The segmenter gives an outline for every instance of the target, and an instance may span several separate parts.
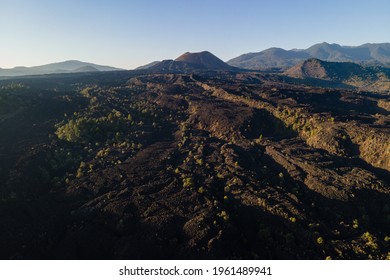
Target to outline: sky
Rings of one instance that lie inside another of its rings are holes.
[[[0,0],[0,68],[11,68],[17,66],[33,66],[68,60],[78,60],[127,69],[132,69],[156,60],[173,59],[188,51],[193,52],[208,50],[225,61],[248,52],[256,52],[272,47],[280,47],[286,49],[298,48],[303,49],[317,43],[325,42],[353,46],[369,43],[377,43],[390,42],[390,0],[328,0],[324,1],[304,0],[136,0]]]

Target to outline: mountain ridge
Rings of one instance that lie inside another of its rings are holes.
[[[390,43],[368,43],[358,46],[342,46],[338,44],[330,44],[326,42],[313,45],[306,49],[297,49],[287,50],[279,48],[271,48],[258,52],[243,54],[235,58],[228,60],[227,64],[240,68],[249,69],[256,69],[279,68],[286,69],[306,59],[313,58],[334,62],[350,62],[368,64],[386,65],[390,64]]]
[[[377,92],[389,92],[390,68],[378,66],[366,66],[351,62],[336,62],[326,61],[315,58],[311,58],[299,63],[283,72],[283,75],[293,78],[304,80],[312,79],[325,81],[329,81],[343,84],[366,90]]]
[[[7,77],[12,77],[30,75],[55,74],[53,73],[75,73],[79,72],[100,71],[113,71],[124,70],[122,69],[113,67],[75,60],[66,60],[68,61],[58,62],[43,65],[28,67],[23,66],[19,66],[12,68],[7,69],[3,68],[0,68],[0,76]]]

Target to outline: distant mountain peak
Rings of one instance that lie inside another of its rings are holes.
[[[227,62],[229,65],[241,68],[250,69],[264,69],[278,67],[276,68],[286,69],[293,66],[298,63],[312,57],[331,62],[351,62],[367,64],[390,65],[390,43],[366,44],[359,46],[344,46],[334,43],[323,42],[314,45],[306,49],[298,49],[286,50],[278,48],[271,48],[255,53],[248,53],[232,59]]]
[[[15,67],[11,69],[0,69],[0,76],[9,77],[15,76],[36,75],[48,74],[59,73],[72,73],[85,72],[108,71],[113,71],[122,70],[122,69],[85,62],[77,60],[68,60],[66,61],[53,63],[39,66],[27,67]]]
[[[196,52],[192,53],[190,52],[186,52],[174,60],[176,61],[180,61],[190,63],[201,66],[210,70],[230,70],[233,68],[227,64],[217,57],[208,51],[202,51],[200,52]]]
[[[154,72],[188,72],[210,70],[221,70],[225,71],[234,70],[235,68],[227,64],[217,57],[208,51],[203,51],[201,52],[186,52],[181,55],[174,60],[163,60],[162,62],[149,64],[151,67],[142,67],[139,69],[147,69]]]

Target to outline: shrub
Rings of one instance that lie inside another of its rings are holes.
[[[229,216],[226,211],[222,211],[217,215],[225,221],[228,221],[229,220]]]
[[[194,186],[194,182],[192,177],[187,177],[183,178],[183,187],[187,187],[192,188]]]
[[[367,246],[371,248],[371,250],[376,251],[378,250],[378,245],[375,238],[371,233],[367,232],[365,232],[361,237],[366,243]]]
[[[352,227],[355,229],[357,229],[359,227],[359,223],[358,219],[354,219],[352,223]]]
[[[324,239],[322,237],[318,237],[316,240],[317,244],[321,246],[324,245]]]

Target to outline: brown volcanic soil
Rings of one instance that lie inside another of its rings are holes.
[[[360,91],[371,91],[379,93],[389,94],[390,90],[389,83],[389,68],[364,66],[355,63],[347,62],[332,62],[311,58],[296,65],[285,71],[284,74],[290,78],[292,83],[303,83],[326,87],[351,88],[355,88]]]
[[[368,70],[358,64],[354,63],[346,62],[330,62],[319,60],[320,59],[311,58],[296,65],[284,72],[286,75],[297,78],[313,78],[329,80],[335,80],[344,81],[349,79],[355,76],[363,78],[371,78]]]
[[[207,51],[202,51],[204,52],[194,53],[187,52],[175,59],[176,62],[180,61],[198,65],[207,69],[222,70],[231,70],[235,69],[235,68],[227,64],[220,59],[209,52]]]
[[[389,115],[385,107],[387,96],[343,90],[287,85],[260,74],[215,74],[176,75],[172,74],[140,75],[104,83],[92,84],[89,80],[75,86],[72,93],[49,91],[40,96],[33,96],[21,112],[27,112],[37,104],[47,104],[19,119],[11,114],[11,103],[1,103],[0,125],[6,136],[1,136],[2,159],[0,219],[5,228],[0,234],[0,258],[111,259],[210,259],[214,258],[255,259],[389,259],[390,191],[389,187],[390,151]],[[81,130],[74,134],[67,127]]]

